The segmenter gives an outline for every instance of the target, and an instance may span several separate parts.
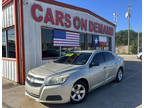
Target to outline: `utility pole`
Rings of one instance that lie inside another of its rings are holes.
[[[129,54],[129,50],[130,48],[129,49],[130,41],[130,15],[131,17],[130,10],[130,5],[128,5],[128,12],[126,12],[125,16],[128,20],[128,52]]]
[[[117,13],[113,13],[114,18],[115,30],[115,47],[116,45],[116,32],[117,24],[117,20],[118,14]],[[115,50],[114,52],[116,52]]]
[[[139,35],[140,29],[140,25],[139,23],[138,30],[138,42],[137,53],[139,53]]]
[[[113,13],[114,19],[114,23],[117,27],[117,20],[118,14],[117,13]]]

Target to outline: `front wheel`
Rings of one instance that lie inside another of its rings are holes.
[[[71,95],[71,102],[74,103],[78,103],[82,102],[85,98],[87,94],[87,85],[85,83],[81,82],[76,82],[78,83],[74,84],[73,88],[72,86]]]
[[[119,69],[117,73],[116,81],[118,82],[122,81],[123,77],[123,73],[122,69]]]

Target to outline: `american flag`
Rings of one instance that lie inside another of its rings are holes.
[[[60,30],[54,30],[54,46],[66,46],[70,47],[71,46],[76,47],[80,46],[80,40],[79,42],[80,38],[80,34],[79,33],[69,32],[64,31]]]

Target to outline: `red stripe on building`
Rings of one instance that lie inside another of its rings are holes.
[[[21,64],[22,78],[22,84],[25,84],[25,61],[24,48],[24,34],[23,21],[23,0],[19,0],[19,10],[20,24],[20,30],[21,44]]]
[[[14,1],[12,0],[3,0],[2,3],[2,8],[3,8],[9,4],[10,3]]]
[[[17,0],[14,0],[14,10],[15,24],[15,41],[16,45],[15,43],[16,47],[16,62],[17,76],[17,82],[20,83],[20,67],[19,54],[19,41],[18,28],[18,15],[17,11],[18,13],[17,9],[18,11],[17,4]]]

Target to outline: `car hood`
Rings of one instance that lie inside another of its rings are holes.
[[[40,66],[40,67],[35,68],[29,71],[29,74],[34,74],[32,75],[44,77],[50,76],[54,74],[61,74],[67,72],[71,72],[82,68],[84,66],[80,65],[76,65],[66,64],[56,63],[52,62],[52,63],[45,64]]]

